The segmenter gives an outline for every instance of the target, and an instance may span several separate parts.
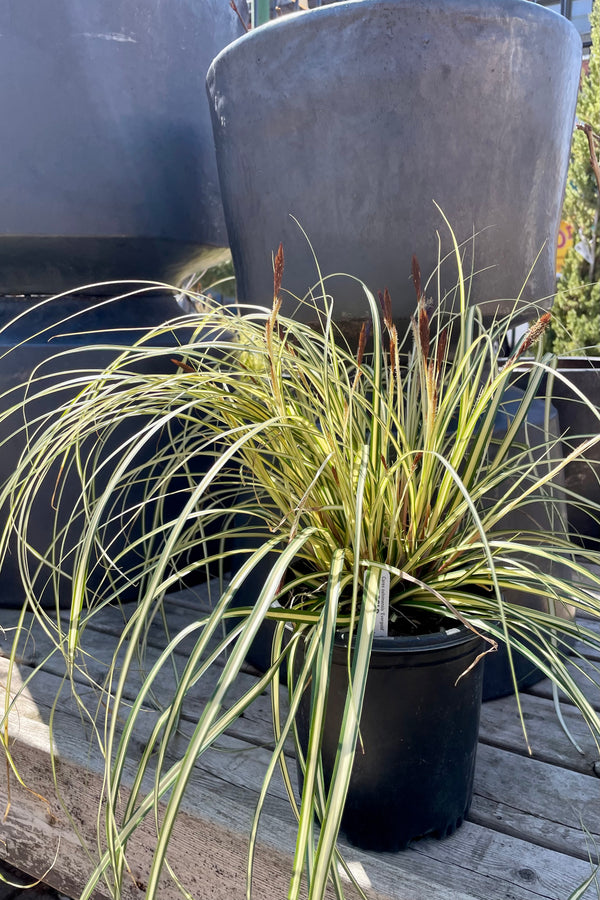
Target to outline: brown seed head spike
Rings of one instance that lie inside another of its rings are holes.
[[[250,30],[250,27],[243,19],[234,0],[230,0],[230,6],[231,8],[237,16],[244,29],[246,33]]]
[[[429,355],[430,341],[430,332],[429,317],[426,310],[424,302],[421,299],[418,312],[418,321],[419,341],[422,354],[424,359],[427,360]]]
[[[284,266],[284,255],[282,243],[280,243],[274,262],[274,300],[278,298],[281,288]]]
[[[370,323],[366,320],[362,325],[359,337],[359,341],[357,355],[357,368],[361,367],[370,330]]]
[[[397,364],[397,332],[395,326],[390,329],[389,359],[390,357],[390,367],[392,374],[395,373]]]
[[[548,326],[551,320],[551,313],[547,312],[540,317],[529,329],[521,345],[518,349],[516,356],[520,356],[532,347],[531,346],[539,340]]]
[[[393,324],[393,320],[391,299],[389,291],[387,287],[384,288],[382,304],[384,317],[384,322],[388,330],[392,329]]]
[[[422,296],[421,281],[421,276],[420,267],[416,255],[412,254],[412,276],[418,302]]]
[[[439,337],[436,353],[437,369],[436,375],[439,376],[445,357],[446,353],[448,333],[447,326],[442,331]]]
[[[192,373],[196,371],[193,367],[181,360],[176,359],[172,358],[171,361],[177,367],[184,371]]]

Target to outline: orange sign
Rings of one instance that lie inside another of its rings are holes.
[[[574,230],[572,226],[564,221],[561,221],[558,238],[556,264],[557,274],[560,274],[563,266],[565,256],[568,250],[573,246]]]

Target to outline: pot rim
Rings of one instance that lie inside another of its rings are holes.
[[[380,10],[385,12],[401,10],[420,19],[423,11],[411,0],[343,0],[307,10],[301,10],[269,21],[248,31],[223,48],[212,61],[208,71],[207,79],[223,58],[236,52],[236,48],[250,42],[250,44],[264,40],[269,42],[269,34],[273,29],[278,30],[320,27],[320,20],[339,20],[348,16],[352,19],[360,19],[366,26],[370,10]],[[461,14],[470,19],[475,17],[484,23],[488,20],[502,18],[510,28],[512,20],[519,20],[525,25],[547,25],[550,30],[561,31],[580,41],[579,33],[573,23],[553,10],[527,0],[487,0],[483,3],[479,0],[429,0],[427,12],[436,14],[436,6],[440,11],[455,18]]]
[[[441,647],[448,649],[465,645],[471,642],[482,642],[483,640],[479,634],[456,620],[448,619],[450,626],[440,631],[414,635],[404,635],[374,636],[372,651],[390,654],[407,651],[421,653],[426,653]],[[348,649],[348,632],[338,632],[335,641],[335,648]]]

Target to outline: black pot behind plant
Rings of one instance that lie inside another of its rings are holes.
[[[414,289],[410,279],[412,253],[417,254],[423,273],[433,272],[438,263],[436,234],[443,222],[434,200],[445,213],[460,242],[475,239],[475,271],[471,295],[488,313],[513,311],[513,298],[550,302],[555,290],[555,250],[570,148],[581,61],[581,41],[574,26],[565,19],[527,0],[365,0],[336,4],[282,18],[253,31],[227,47],[212,63],[207,78],[222,194],[240,301],[264,304],[272,294],[272,253],[282,240],[287,255],[284,288],[301,297],[318,278],[313,256],[291,215],[305,228],[324,273],[351,272],[374,290],[390,288],[395,315],[406,320],[413,312]],[[337,316],[346,323],[364,318],[366,306],[361,290],[344,281],[339,291],[335,279],[327,283],[336,299]],[[454,261],[442,273],[442,290],[456,286]],[[295,307],[295,301],[284,299],[284,312]],[[466,246],[468,275],[472,249]]]
[[[557,358],[557,375],[553,376],[550,392],[551,403],[557,414],[560,435],[564,436],[564,455],[568,453],[574,444],[597,434],[600,426],[600,357],[573,356]],[[600,465],[600,447],[596,444],[566,465],[564,472],[564,484],[566,489],[593,503],[600,504],[600,483],[598,469]],[[567,494],[565,500],[571,540],[595,550],[600,544],[600,514],[580,502],[573,502]],[[545,398],[548,393],[548,375],[544,374],[538,390],[540,398]],[[523,386],[529,376],[529,367],[524,360],[521,382]],[[574,390],[580,391],[587,403]],[[563,376],[568,382],[562,380]]]
[[[565,384],[555,377],[552,389],[552,402],[557,410],[561,431],[567,441],[576,441],[597,434],[600,428],[600,421],[595,411],[588,406]],[[565,487],[596,503],[600,503],[600,483],[598,469],[600,462],[600,448],[598,444],[587,450],[582,458],[570,462],[565,470]],[[600,408],[600,357],[560,357],[557,368],[588,400],[596,409]],[[568,520],[576,538],[582,545],[597,549],[600,544],[600,514],[588,512],[580,506],[567,502]]]
[[[483,648],[483,641],[463,626],[418,636],[375,639],[372,653],[360,726],[361,744],[357,746],[342,826],[350,842],[366,850],[395,851],[404,848],[410,840],[431,833],[441,838],[453,832],[463,822],[471,803],[480,713],[483,670],[482,663],[469,668]],[[338,745],[338,736],[348,685],[347,643],[341,642],[334,646],[322,751],[325,781],[329,782]],[[308,690],[298,718],[299,737],[306,748],[310,717]]]
[[[536,531],[542,535],[549,530],[561,532],[567,537],[567,508],[562,491],[562,485],[555,480],[552,489],[556,497],[552,504],[547,504],[541,499],[531,504],[528,510],[509,513],[498,523],[498,531],[508,530],[517,533],[523,528]],[[501,643],[497,653],[486,656],[483,689],[483,701],[495,699],[514,692],[514,683],[505,646]],[[536,446],[545,444],[545,404],[543,398],[533,399],[529,408],[526,422],[515,436],[515,442],[531,448],[534,456]],[[523,389],[512,387],[505,392],[501,414],[496,419],[494,435],[496,440],[501,440],[509,427],[523,397]],[[542,671],[530,662],[525,655],[515,652],[512,659],[518,688],[526,688],[540,681],[545,677]],[[523,591],[509,588],[504,591],[504,599],[508,602],[535,609],[548,610],[547,599]],[[561,461],[561,449],[558,443],[551,454],[551,459],[539,461],[534,477],[540,477],[544,465],[555,465]],[[558,439],[561,427],[554,404],[550,411],[548,425],[550,436]],[[503,482],[489,499],[495,501],[504,496],[511,486],[509,482]],[[574,608],[556,603],[556,613],[566,618],[573,618]],[[550,574],[564,576],[566,572],[558,572],[560,566],[541,561],[540,566]]]

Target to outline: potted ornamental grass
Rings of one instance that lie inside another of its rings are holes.
[[[432,305],[436,279],[422,283],[418,263],[412,265],[417,305],[406,335],[397,334],[389,292],[378,298],[363,284],[365,323],[356,346],[350,346],[334,322],[335,303],[323,277],[296,305],[321,311],[318,330],[282,313],[283,250],[275,255],[273,304],[237,309],[194,295],[197,312],[143,334],[104,369],[69,375],[70,396],[57,392],[55,410],[36,415],[35,394],[57,391],[34,379],[20,408],[28,443],[0,498],[10,512],[0,550],[16,532],[26,598],[72,674],[79,664],[87,625],[106,604],[118,604],[124,588],[136,595],[135,609],[115,643],[115,666],[103,687],[102,704],[73,678],[72,690],[94,721],[106,764],[105,811],[98,817],[102,854],[81,898],[89,898],[103,878],[116,896],[127,866],[128,840],[162,802],[146,896],[154,899],[167,859],[172,828],[197,761],[268,687],[272,697],[273,746],[249,841],[248,896],[252,895],[253,855],[269,782],[280,767],[297,820],[297,839],[288,897],[298,897],[305,878],[310,898],[322,898],[328,883],[343,897],[337,841],[341,829],[358,845],[397,849],[422,833],[444,835],[459,826],[470,804],[484,658],[503,645],[512,671],[517,652],[539,667],[580,711],[597,740],[600,720],[576,681],[581,657],[569,649],[575,640],[599,650],[600,638],[593,628],[563,613],[567,607],[600,617],[600,576],[587,568],[600,554],[579,549],[569,539],[560,484],[563,467],[597,440],[595,436],[557,455],[558,438],[548,431],[531,440],[520,437],[542,377],[552,366],[551,356],[532,356],[525,383],[518,366],[543,334],[549,314],[539,317],[508,360],[497,357],[511,320],[497,319],[484,328],[478,307],[469,305],[460,249],[455,245],[456,287]],[[204,566],[222,573],[214,610],[171,638],[130,704],[124,688],[166,592]],[[133,730],[181,639],[195,636],[187,664],[143,748],[135,744]],[[35,547],[29,538],[36,495],[52,479],[57,526],[50,547]],[[265,621],[274,626],[266,672],[242,690],[239,678],[247,653]],[[191,737],[176,733],[183,700],[219,665],[219,673]],[[41,608],[38,598],[50,585],[69,608],[65,617]],[[508,602],[504,594],[513,588],[546,601],[543,609]],[[117,809],[129,757],[138,759],[124,808]],[[61,484],[76,479],[80,500],[62,509]],[[291,739],[295,744],[300,790],[283,751]],[[244,585],[262,570],[262,588],[249,604]],[[226,574],[236,541],[244,556],[231,579]],[[127,547],[114,540],[115,519],[132,538]],[[542,506],[554,527],[537,525],[532,511]],[[177,739],[176,763],[166,755]],[[518,528],[505,524],[520,512]],[[172,367],[145,365],[158,358]]]

